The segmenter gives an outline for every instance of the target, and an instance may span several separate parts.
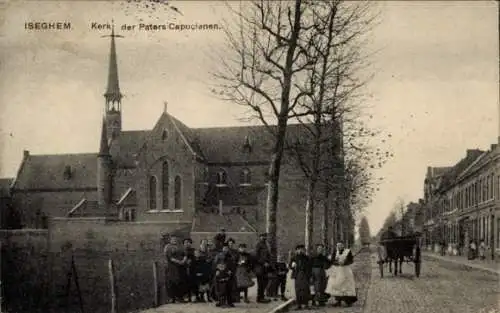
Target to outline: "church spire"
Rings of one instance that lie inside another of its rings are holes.
[[[118,71],[116,51],[115,37],[123,37],[118,35],[115,35],[114,30],[114,24],[112,28],[111,39],[111,44],[109,58],[108,78],[107,85],[107,89],[104,95],[106,99],[107,104],[120,104],[122,96],[119,86]]]
[[[116,51],[115,38],[124,36],[116,35],[115,34],[113,25],[111,35],[102,37],[111,37],[111,45],[109,59],[108,77],[106,93],[104,94],[105,100],[105,115],[107,131],[108,141],[118,137],[121,132],[122,127],[121,112],[121,101],[122,95],[119,88],[118,71]]]

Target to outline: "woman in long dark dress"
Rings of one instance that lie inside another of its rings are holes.
[[[164,251],[166,259],[166,269],[165,276],[167,296],[169,301],[173,303],[177,301],[181,302],[183,301],[182,296],[182,279],[184,268],[185,261],[183,257],[183,251],[178,247],[177,236],[170,236],[170,243],[165,246]]]
[[[297,310],[301,310],[304,306],[307,310],[308,308],[311,297],[310,283],[312,271],[312,266],[310,258],[305,254],[305,245],[298,245],[296,248],[296,252],[291,263],[292,271],[292,277],[295,281],[295,292],[296,296]]]

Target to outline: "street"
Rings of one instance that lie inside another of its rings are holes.
[[[447,312],[460,313],[487,313],[498,312],[499,279],[497,275],[463,267],[459,265],[451,264],[425,257],[422,264],[422,272],[420,278],[414,277],[413,263],[403,264],[403,277],[394,277],[390,273],[381,279],[377,265],[372,262],[372,284],[369,290],[364,312],[383,313],[419,313],[443,313]]]

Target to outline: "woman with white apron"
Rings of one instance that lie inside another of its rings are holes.
[[[351,266],[353,262],[353,256],[350,249],[344,248],[343,243],[338,243],[336,249],[330,257],[333,265],[327,271],[328,281],[326,291],[326,293],[335,298],[336,302],[334,305],[337,306],[343,302],[348,306],[350,306],[357,301],[357,295],[354,276]]]

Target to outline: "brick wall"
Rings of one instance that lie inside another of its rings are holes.
[[[74,249],[83,249],[92,247],[101,251],[124,250],[149,249],[154,250],[161,250],[160,241],[162,234],[180,230],[187,234],[191,228],[191,223],[186,223],[180,224],[176,223],[146,222],[107,222],[103,219],[85,218],[79,219],[55,219],[51,220],[49,228],[50,229],[51,249],[52,252],[60,251],[62,246],[68,242],[71,243]]]
[[[227,239],[231,238],[235,240],[236,245],[243,243],[247,244],[248,251],[253,252],[257,242],[258,238],[258,234],[254,232],[247,232],[249,233],[241,232],[236,233],[234,232],[227,232],[226,235]],[[216,234],[215,232],[191,232],[191,238],[193,241],[193,246],[198,247],[202,239],[213,240]]]
[[[11,312],[41,312],[48,304],[48,285],[50,274],[48,270],[50,267],[48,232],[47,230],[38,230],[26,229],[24,230],[4,230],[0,231],[1,252],[2,259],[1,266],[2,288],[2,308],[5,306]]]

